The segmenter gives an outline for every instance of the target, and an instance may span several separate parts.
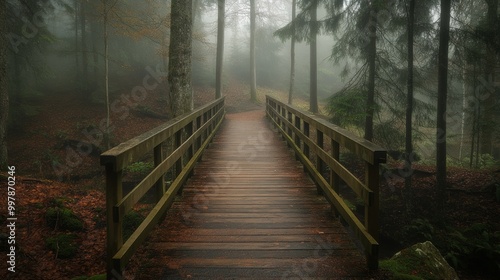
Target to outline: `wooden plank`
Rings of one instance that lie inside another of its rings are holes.
[[[148,235],[158,223],[161,218],[174,201],[177,191],[181,188],[187,177],[207,146],[215,135],[222,122],[222,119],[217,123],[215,128],[189,162],[179,175],[174,181],[164,195],[139,226],[113,257],[114,267],[118,267],[123,269],[137,249],[140,244],[142,244]]]
[[[315,169],[313,165],[310,161],[301,151],[300,147],[296,146],[293,139],[286,135],[281,130],[281,132],[285,137],[290,146],[294,149],[296,153],[300,158],[304,165],[309,171],[314,180],[322,187],[326,197],[336,208],[336,209],[352,228],[355,233],[357,238],[362,242],[367,254],[372,255],[378,253],[378,243],[359,220],[336,192],[334,192],[326,181]]]
[[[352,238],[331,213],[330,205],[325,198],[316,194],[316,186],[305,174],[278,137],[269,137],[260,151],[255,144],[248,144],[255,134],[251,131],[268,131],[268,124],[262,117],[245,119],[240,119],[239,115],[230,115],[204,157],[204,161],[198,164],[193,175],[184,188],[182,198],[174,202],[165,219],[151,236],[149,244],[140,263],[147,264],[135,275],[135,279],[182,279],[186,278],[207,279],[244,279],[250,276],[254,279],[281,278],[314,279],[337,277],[366,277],[368,272],[364,264],[365,258],[353,242]],[[312,269],[303,272],[303,267],[310,268],[312,264]]]

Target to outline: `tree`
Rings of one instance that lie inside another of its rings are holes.
[[[310,23],[311,27],[310,38],[310,111],[313,113],[318,113],[318,107],[317,92],[318,94],[317,85],[317,35],[319,32],[319,25],[317,21],[317,11],[319,0],[313,0],[309,8],[310,10]]]
[[[482,122],[481,151],[482,154],[492,154],[492,149],[493,132],[495,129],[495,122],[494,113],[497,106],[496,103],[497,102],[496,93],[493,85],[495,84],[496,68],[498,64],[498,50],[499,46],[498,39],[499,26],[498,13],[499,0],[485,0],[487,5],[486,23],[483,29],[484,35],[483,33],[485,44],[486,42],[485,79],[489,84],[489,88],[488,96],[484,103],[484,110]]]
[[[405,169],[410,174],[405,177],[406,205],[408,206],[408,210],[411,210],[411,193],[412,179],[411,172],[412,168],[413,146],[413,139],[412,135],[413,131],[413,110],[414,88],[414,36],[415,14],[415,4],[416,0],[410,0],[410,1],[407,13],[408,20],[407,21],[407,63],[408,67],[407,82],[407,94],[406,117],[405,155]]]
[[[173,118],[193,110],[193,94],[191,77],[192,33],[192,0],[173,0],[171,8],[171,29],[170,36],[168,78],[169,86],[170,102]]]
[[[364,137],[366,140],[373,141],[373,118],[374,114],[375,94],[376,65],[377,51],[377,20],[379,5],[379,1],[372,1],[370,9],[369,22],[368,24],[369,38],[367,62],[369,66],[368,81],[368,89],[367,87],[368,94],[366,102],[365,136]]]
[[[256,49],[255,43],[256,21],[256,0],[250,0],[250,97],[252,101],[256,101],[257,99],[256,73],[255,53]]]
[[[7,43],[5,39],[0,40],[0,170],[7,166],[7,159],[8,159],[6,138],[9,110],[9,97],[8,92],[7,71]],[[3,38],[7,31],[6,12],[7,8],[5,0],[0,0],[0,33]]]
[[[111,135],[110,134],[110,127],[111,123],[110,116],[110,104],[109,81],[109,46],[108,41],[109,37],[108,30],[108,24],[109,14],[111,10],[116,4],[118,0],[115,0],[112,5],[108,6],[108,0],[104,0],[103,12],[103,16],[104,42],[103,40],[104,46],[104,57],[105,69],[104,76],[105,96],[106,110],[107,108],[106,121],[105,142],[107,149],[111,148],[110,139]]]
[[[87,100],[90,99],[88,85],[88,59],[87,36],[87,31],[86,10],[87,12],[86,5],[86,1],[80,1],[80,22],[81,20],[80,26],[81,30],[80,33],[81,37],[82,57],[82,73],[81,82],[82,86],[81,88],[83,100]]]
[[[310,111],[314,113],[318,113],[317,90],[317,36],[322,27],[322,23],[317,20],[317,11],[319,4],[323,2],[327,5],[330,5],[329,1],[321,0],[305,0],[299,2],[300,4],[301,12],[291,19],[293,20],[285,26],[275,31],[274,35],[279,37],[283,41],[287,39],[292,39],[294,43],[297,42],[307,41],[310,45]],[[335,7],[339,7],[336,5],[342,5],[342,1],[335,1]]]
[[[217,39],[217,43],[216,66],[216,99],[222,97],[222,77],[224,53],[224,43],[225,21],[225,0],[218,0],[217,4],[218,6],[218,16]]]
[[[288,104],[292,105],[293,101],[294,86],[295,78],[295,50],[296,38],[295,33],[296,33],[294,24],[292,27],[291,48],[290,55],[291,59],[290,78],[289,93],[288,100]],[[292,0],[292,22],[294,22],[296,17],[296,12],[297,0]]]
[[[439,39],[438,68],[438,86],[437,115],[436,150],[436,165],[437,173],[436,175],[438,191],[438,203],[441,210],[444,210],[445,195],[447,180],[446,176],[447,168],[446,160],[447,152],[447,138],[447,125],[446,121],[448,86],[448,57],[449,51],[450,29],[451,5],[451,0],[441,0],[440,22]]]

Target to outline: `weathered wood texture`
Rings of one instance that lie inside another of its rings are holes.
[[[294,151],[297,158],[303,163],[304,167],[318,187],[318,192],[323,194],[334,207],[336,212],[352,227],[353,231],[364,247],[366,254],[368,267],[374,270],[378,268],[378,260],[379,202],[379,164],[386,162],[386,151],[382,148],[369,141],[362,139],[343,129],[334,125],[319,117],[312,114],[290,106],[266,95],[266,112],[269,119]],[[365,162],[365,182],[363,183],[339,162],[339,147],[345,148]],[[340,179],[343,180],[363,202],[365,211],[363,224],[346,204],[338,192]],[[331,145],[331,152],[324,149],[325,138],[329,138]],[[325,164],[331,171],[329,181],[324,173]],[[311,128],[315,129],[315,137],[310,137]]]
[[[332,214],[330,205],[323,196],[317,194],[316,186],[303,171],[303,167],[294,158],[277,134],[270,129],[262,111],[227,115],[219,133],[195,169],[195,173],[185,186],[182,197],[169,210],[163,223],[153,232],[135,279],[333,279],[367,279],[368,273],[363,255],[357,248],[346,230]]]
[[[180,116],[158,127],[119,145],[103,153],[100,158],[101,162],[106,168],[107,245],[107,279],[121,278],[123,269],[138,248],[158,223],[172,203],[204,151],[215,135],[223,120],[225,113],[223,97],[191,112]],[[154,185],[156,188],[157,200],[156,204],[141,224],[127,240],[123,240],[124,217]],[[155,167],[140,183],[127,193],[123,195],[122,181],[124,168],[134,162],[139,161],[148,151],[153,153]],[[164,157],[162,146],[169,141],[173,143],[172,152]],[[175,175],[166,189],[165,174],[172,170],[175,166]]]

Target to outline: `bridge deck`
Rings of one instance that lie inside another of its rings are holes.
[[[179,201],[175,202],[162,224],[152,234],[145,253],[146,259],[141,259],[142,266],[134,279],[270,279],[322,279],[366,279],[368,274],[364,257],[358,250],[344,228],[332,215],[327,201],[316,193],[316,187],[303,171],[301,165],[295,160],[277,134],[272,131],[264,117],[264,112],[257,111],[237,114],[228,114],[220,131],[196,168],[194,175],[188,182]]]

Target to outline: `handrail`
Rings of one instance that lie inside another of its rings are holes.
[[[140,244],[142,244],[155,225],[159,222],[174,200],[175,196],[189,176],[195,165],[221,125],[225,115],[224,102],[226,98],[222,97],[193,111],[173,119],[164,124],[125,142],[101,154],[100,161],[106,168],[107,247],[107,279],[120,279],[124,268]],[[156,189],[157,203],[132,235],[124,243],[123,238],[123,218],[142,197],[153,187]],[[148,152],[153,152],[154,160],[154,169],[136,186],[124,196],[122,192],[122,178],[124,168],[137,161]],[[170,140],[174,151],[164,158],[162,145]],[[176,170],[171,184],[167,187],[163,177],[170,170]]]
[[[266,96],[266,115],[295,152],[296,156],[302,163],[318,187],[318,192],[323,193],[335,209],[352,228],[356,236],[362,242],[367,258],[367,264],[370,269],[378,269],[378,248],[379,214],[379,163],[386,163],[386,151],[372,142],[360,138],[346,130],[332,124],[317,116],[285,104],[269,96]],[[364,202],[365,210],[364,223],[361,222],[345,203],[339,194],[339,186],[342,179]],[[358,157],[365,161],[365,182],[363,183],[342,165],[339,161],[340,147],[345,147]],[[332,150],[330,154],[324,149],[325,136],[330,138]],[[330,167],[329,183],[322,173],[326,165]],[[311,127],[316,128],[315,139],[310,136]],[[309,158],[313,153],[314,162]]]

